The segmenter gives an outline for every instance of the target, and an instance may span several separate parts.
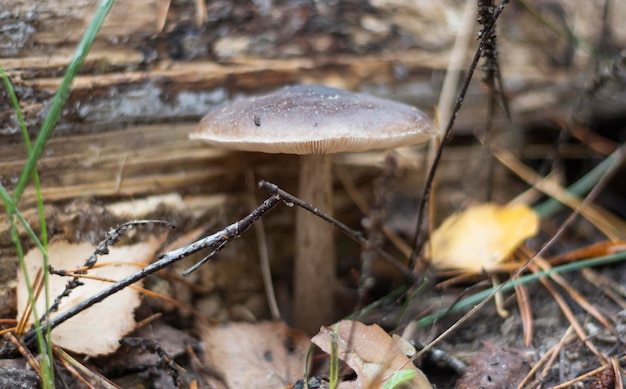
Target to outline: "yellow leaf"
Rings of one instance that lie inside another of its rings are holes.
[[[439,269],[455,269],[475,272],[495,270],[501,262],[509,256],[520,244],[537,233],[539,225],[539,218],[532,209],[525,205],[503,206],[489,203],[471,207],[446,219],[438,229],[431,236],[431,259],[434,266]]]

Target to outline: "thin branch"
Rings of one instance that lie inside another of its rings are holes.
[[[101,241],[90,257],[85,261],[83,266],[84,270],[76,271],[77,274],[86,274],[88,269],[92,268],[96,264],[98,255],[107,255],[109,251],[108,247],[117,243],[120,239],[122,234],[135,226],[141,225],[152,224],[172,228],[176,227],[167,221],[155,220],[134,220],[122,224],[109,230],[106,235],[105,239]],[[45,321],[51,312],[56,312],[63,298],[67,297],[71,294],[72,290],[84,284],[76,277],[74,277],[67,282],[65,288],[55,299],[53,303],[42,317],[42,321]],[[65,269],[55,269],[50,266],[48,270],[50,274],[65,275]]]
[[[280,196],[274,195],[265,200],[260,206],[255,209],[248,215],[242,219],[213,234],[199,240],[189,245],[183,247],[160,255],[157,261],[136,272],[103,290],[66,311],[51,319],[46,323],[42,325],[42,329],[54,328],[86,309],[100,302],[119,291],[134,283],[139,281],[156,272],[167,267],[196,252],[211,247],[218,247],[226,242],[238,238],[243,233],[250,228],[253,223],[282,201]],[[32,345],[35,339],[35,329],[31,329],[24,337],[24,342],[28,345]]]
[[[384,259],[406,277],[411,282],[416,283],[419,279],[409,268],[387,253],[367,240],[361,232],[354,230],[337,220],[329,216],[315,207],[281,189],[277,185],[264,181],[260,181],[259,187],[283,199],[288,206],[296,205],[308,211],[321,218],[338,229],[356,242],[364,246],[377,252]]]
[[[444,145],[451,132],[452,128],[465,96],[484,47],[490,36],[501,13],[510,0],[503,0],[495,11],[491,20],[482,31],[481,40],[460,90],[454,108],[452,115],[450,117],[429,172],[421,202],[418,210],[418,214],[413,244],[413,250],[409,264],[412,268],[417,258],[422,249],[425,239],[420,240],[422,227],[424,220],[425,207],[428,202],[433,182],[437,167],[442,155]]]

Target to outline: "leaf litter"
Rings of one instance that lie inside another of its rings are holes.
[[[249,387],[252,382],[255,388],[262,389],[276,389],[292,383],[302,377],[305,371],[306,354],[309,347],[309,340],[304,332],[292,329],[282,322],[274,322],[242,323],[233,322],[220,325],[206,326],[198,329],[205,348],[206,363],[215,373],[211,381],[215,385],[224,384],[229,388],[242,388]]]
[[[516,349],[502,348],[496,344],[485,342],[482,349],[474,356],[465,372],[457,382],[455,389],[473,389],[477,388],[488,389],[512,389],[516,388],[530,370],[530,362],[521,350]]]
[[[353,389],[383,387],[384,383],[396,373],[403,370],[411,370],[415,373],[412,378],[401,387],[420,389],[433,389],[425,375],[413,365],[406,353],[408,351],[410,355],[415,354],[415,349],[405,340],[396,336],[391,336],[376,324],[367,325],[357,321],[343,320],[336,324],[337,328],[337,341],[338,357],[354,370],[357,376],[355,380],[342,382],[336,388],[341,389]],[[324,351],[330,353],[333,340],[333,326],[323,327],[317,335],[311,340]]]
[[[139,292],[132,288],[125,288],[101,302],[83,311],[52,330],[52,340],[54,344],[68,350],[91,356],[105,355],[114,352],[119,346],[119,341],[122,337],[135,329],[134,310],[139,306],[141,299]],[[145,242],[124,246],[109,248],[109,255],[105,258],[111,265],[89,269],[88,275],[99,279],[80,278],[83,285],[73,290],[69,296],[61,300],[58,311],[50,314],[51,319],[111,285],[111,282],[118,281],[135,272],[142,266],[152,261],[161,244],[161,240],[153,237]],[[50,266],[56,269],[73,270],[83,265],[84,261],[94,253],[96,246],[89,243],[72,244],[64,241],[49,244],[48,253]],[[28,294],[25,278],[22,272],[18,272],[17,299],[18,312],[21,316],[28,304]],[[31,277],[39,271],[43,262],[42,253],[37,249],[32,249],[25,257],[28,271]],[[55,275],[50,275],[50,297],[54,298],[65,290],[68,278]],[[39,314],[46,311],[45,295],[42,291],[38,297],[36,307]],[[33,320],[31,312],[29,319],[29,325]]]
[[[494,261],[494,258],[499,258],[499,256],[495,255],[487,255],[489,261],[488,264],[499,263],[497,262],[501,260],[499,259],[495,259]],[[246,384],[251,384],[249,385],[245,385],[242,387],[247,387],[253,385],[251,386],[256,386],[256,382],[249,381],[251,382],[246,382]],[[487,250],[488,254],[493,254],[493,250]],[[550,313],[547,314],[546,317],[550,317]],[[505,332],[504,329],[503,332]],[[535,297],[537,296],[532,296]]]

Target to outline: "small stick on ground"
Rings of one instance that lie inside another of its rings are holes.
[[[460,109],[468,89],[472,77],[487,41],[495,27],[496,22],[509,0],[502,0],[501,4],[494,10],[492,17],[484,27],[482,33],[480,44],[476,51],[459,92],[451,115],[443,133],[440,144],[430,167],[421,201],[418,210],[417,220],[415,234],[413,241],[413,251],[410,259],[409,266],[413,268],[417,259],[421,252],[427,237],[422,236],[421,232],[425,217],[425,207],[429,200],[436,171],[443,152],[443,147],[450,134],[455,122],[456,116]]]
[[[41,326],[43,331],[48,328],[52,329],[56,327],[82,311],[102,301],[111,295],[142,279],[183,259],[194,253],[209,247],[215,248],[241,236],[253,223],[282,201],[280,196],[274,195],[265,200],[261,205],[252,211],[249,215],[238,221],[215,233],[186,246],[160,255],[157,261],[134,273],[122,280],[101,291],[93,296],[81,302],[68,311],[62,313]],[[24,343],[30,346],[33,345],[36,339],[36,331],[33,329],[24,335]]]
[[[173,224],[166,221],[156,220],[134,220],[122,224],[109,230],[106,235],[105,239],[101,241],[93,253],[85,262],[82,269],[74,272],[77,274],[86,274],[88,269],[92,268],[97,263],[98,255],[107,255],[109,251],[108,247],[117,243],[120,239],[122,234],[136,226],[150,224],[172,228],[176,228]],[[45,321],[51,312],[56,312],[63,298],[68,297],[74,289],[84,284],[76,277],[68,281],[63,292],[57,296],[47,312],[43,316],[41,320]],[[66,275],[64,270],[53,269],[51,266],[48,270],[50,274]]]
[[[371,245],[361,232],[355,231],[339,221],[329,216],[323,212],[298,198],[288,193],[281,189],[276,185],[262,180],[259,185],[260,188],[280,197],[288,204],[294,204],[310,212],[319,217],[338,229],[356,242],[369,248],[377,252],[381,257],[387,261],[410,281],[414,283],[418,282],[418,277],[408,268],[396,259],[378,247]]]

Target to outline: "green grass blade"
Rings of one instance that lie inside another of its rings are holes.
[[[47,253],[48,234],[43,201],[39,176],[36,170],[33,173],[33,181],[36,191],[38,214],[40,222],[41,240],[40,244],[36,237],[30,229],[31,236],[41,249],[43,260],[42,269],[48,269],[49,261]],[[17,252],[21,268],[25,278],[31,305],[35,307],[34,295],[30,279],[24,259],[23,250],[14,222],[13,215],[16,210],[15,205],[11,203],[4,195],[8,195],[5,190],[3,196],[7,210],[7,214],[10,220],[11,236]],[[25,145],[29,154],[32,154],[32,148],[23,114],[16,94],[12,84],[4,69],[0,65],[0,76],[3,80],[20,127]],[[45,347],[51,344],[51,330],[46,328],[45,342],[39,342],[40,350],[42,350],[42,355],[47,355],[47,358],[42,359],[42,379],[46,384],[43,386],[53,386],[54,382],[54,370],[51,363],[53,359],[53,352],[51,347]],[[46,306],[46,313],[50,308],[49,274],[45,270],[43,274],[44,291],[44,295]],[[34,316],[39,319],[37,310],[33,309]],[[35,322],[38,326],[40,319]]]
[[[51,353],[50,343],[45,341],[43,332],[40,327],[40,319],[35,302],[35,296],[31,281],[24,258],[24,252],[14,220],[14,215],[17,213],[13,206],[10,202],[10,198],[5,189],[1,187],[2,196],[5,202],[5,207],[9,210],[13,209],[13,213],[9,215],[10,229],[10,233],[11,239],[15,246],[19,261],[20,266],[26,283],[30,302],[36,328],[36,333],[37,341],[42,359],[42,375],[41,379],[44,388],[54,388],[54,377],[52,361],[49,357]]]
[[[49,265],[49,259],[47,253],[48,236],[44,205],[39,177],[37,170],[33,171],[33,182],[35,187],[36,193],[38,213],[40,224],[41,242],[45,250],[42,250],[43,263],[41,268],[48,269]],[[30,156],[32,153],[32,147],[24,118],[17,96],[10,80],[4,69],[0,65],[0,76],[3,80],[19,123],[22,133],[23,139]],[[46,306],[46,312],[50,311],[50,300],[49,275],[47,271],[43,274],[44,290],[44,295]],[[54,382],[54,370],[50,365],[50,369],[43,369],[52,377],[47,381]],[[51,330],[46,327],[46,344],[51,344]],[[52,361],[53,359],[52,349],[47,347],[47,360]],[[8,212],[9,218],[15,210],[14,205],[13,209]],[[27,286],[32,289],[32,285],[28,281]],[[21,264],[23,270],[27,268],[25,265]],[[14,225],[12,219],[11,221],[12,228]],[[26,277],[30,276],[25,272]],[[22,256],[19,261],[23,261]],[[31,300],[31,304],[36,303]]]
[[[59,117],[62,109],[69,95],[72,82],[85,59],[94,41],[97,34],[113,4],[115,0],[101,0],[98,8],[86,31],[81,40],[70,63],[60,86],[53,99],[48,113],[45,118],[40,131],[26,165],[21,175],[13,193],[14,203],[17,203],[21,197],[35,170],[36,165]]]
[[[43,268],[48,269],[47,242],[47,230],[39,177],[36,172],[36,166],[57,121],[61,114],[62,109],[69,96],[72,83],[87,55],[101,26],[114,3],[114,0],[101,0],[99,5],[69,64],[62,82],[53,99],[33,148],[31,146],[24,120],[17,97],[9,80],[2,68],[0,73],[6,86],[20,124],[29,156],[12,196],[12,201],[4,187],[0,187],[9,220],[11,224],[11,236],[17,251],[27,284],[32,286],[30,281],[24,260],[24,253],[14,221],[15,215],[24,224],[30,236],[43,253],[44,261]],[[36,188],[38,207],[43,245],[15,207],[32,177]],[[42,358],[42,383],[44,388],[54,388],[53,359],[51,348],[45,345],[51,345],[51,341],[45,342],[42,333],[38,329],[37,336]],[[37,329],[41,328],[38,315],[34,302],[32,287],[29,290],[29,296],[32,302],[33,312]],[[46,304],[49,304],[49,291],[46,272],[44,277],[46,300]],[[50,333],[48,329],[47,336],[49,341]]]
[[[623,151],[621,147],[576,182],[567,188],[567,192],[578,196],[582,196],[589,192],[593,187],[603,176],[618,159],[620,159],[620,155]],[[557,199],[551,198],[533,208],[535,211],[541,218],[547,218],[554,215],[564,207]]]
[[[539,278],[547,276],[553,273],[561,274],[582,269],[586,267],[592,267],[605,265],[626,260],[626,250],[615,254],[589,259],[574,262],[562,265],[536,273],[526,275],[506,283],[501,289],[503,292],[512,290],[517,285],[526,284],[538,280]],[[492,287],[462,300],[451,308],[442,309],[417,321],[418,327],[425,327],[430,325],[437,320],[447,314],[470,308],[484,299],[494,291],[496,287]]]
[[[339,382],[339,367],[338,359],[339,361],[338,350],[338,337],[339,339],[338,330],[338,323],[333,325],[331,334],[330,335],[330,341],[331,347],[330,358],[329,381],[329,385],[330,389],[335,389]]]
[[[32,147],[23,115],[19,102],[11,82],[3,67],[0,64],[0,76],[3,80],[11,101],[11,103],[18,119],[24,141],[29,155],[32,155]],[[38,205],[39,217],[41,225],[41,240],[46,248],[47,246],[48,238],[43,203],[43,199],[41,191],[41,187],[38,173],[35,169],[33,172],[33,181],[36,189],[37,205]]]
[[[397,371],[387,380],[385,382],[382,389],[394,389],[407,382],[414,378],[416,376],[416,372],[411,369],[406,369]]]
[[[17,217],[18,219],[23,225],[27,233],[35,245],[41,250],[42,254],[47,255],[47,250],[39,239],[26,220],[16,207],[12,200],[10,196],[2,184],[0,182],[0,196],[3,199],[7,212],[11,212],[13,216]]]

